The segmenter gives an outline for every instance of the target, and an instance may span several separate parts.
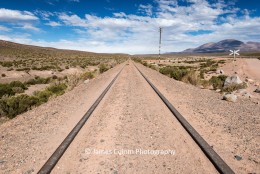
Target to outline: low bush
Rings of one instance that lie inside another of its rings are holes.
[[[57,84],[51,85],[51,86],[47,88],[47,90],[54,94],[58,96],[59,95],[60,95],[64,94],[67,87],[68,86],[64,83],[60,83],[62,84]]]
[[[180,80],[186,83],[192,84],[192,85],[196,86],[200,84],[200,78],[199,78],[197,73],[195,72],[197,71],[190,71]]]
[[[248,86],[247,85],[246,83],[238,84],[234,84],[236,83],[232,84],[231,84],[225,87],[224,87],[222,91],[227,92],[232,92],[239,89],[244,89]]]
[[[67,87],[66,84],[62,83],[60,84],[54,84],[42,91],[38,91],[34,93],[34,96],[29,96],[25,94],[20,95],[16,96],[10,96],[12,97],[5,96],[0,99],[0,110],[1,114],[5,115],[10,118],[14,118],[17,115],[27,111],[31,109],[32,107],[37,106],[48,101],[51,96],[55,96],[62,95],[65,91]]]
[[[47,102],[48,100],[53,94],[52,92],[48,90],[43,90],[45,91],[37,91],[33,94],[39,99],[39,101],[41,104]]]
[[[15,95],[15,92],[13,91],[11,86],[8,85],[10,84],[0,84],[0,98],[4,96],[4,95],[8,96]]]
[[[224,85],[225,79],[228,77],[224,75],[220,75],[218,76],[212,76],[210,80],[209,81],[213,86],[214,89],[222,89]]]
[[[2,73],[4,74],[1,74],[2,77],[6,77],[6,74]]]
[[[99,68],[100,73],[102,73],[108,70],[109,69],[107,65],[105,64],[101,64],[100,63]]]
[[[178,81],[182,80],[182,78],[186,75],[187,75],[190,70],[183,67],[179,67],[167,66],[168,67],[160,68],[159,72],[165,75],[171,76],[170,77],[175,79],[176,80],[180,80]]]
[[[13,62],[9,61],[4,61],[6,62],[1,62],[1,65],[4,67],[8,67],[8,68],[13,66]]]
[[[81,77],[83,80],[91,79],[94,78],[94,74],[91,72],[86,72],[82,74]]]
[[[34,96],[29,96],[24,94],[22,95],[15,96],[9,97],[5,97],[1,99],[0,100],[0,109],[3,114],[10,118],[14,118],[16,115],[20,114],[29,110],[34,106],[38,105],[39,104],[39,100],[38,98]]]
[[[51,78],[50,77],[46,78],[42,78],[42,77],[37,76],[33,79],[31,79],[24,83],[28,85],[43,84],[48,84],[51,80]]]

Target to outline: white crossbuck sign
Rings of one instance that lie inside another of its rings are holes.
[[[235,59],[235,55],[239,55],[239,53],[237,53],[241,50],[230,50],[231,53],[228,55],[234,55],[234,59]]]

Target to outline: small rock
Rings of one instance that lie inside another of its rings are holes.
[[[260,88],[258,88],[253,92],[260,93]]]
[[[237,100],[237,96],[234,94],[227,94],[223,96],[223,100],[229,101],[232,102],[236,102]]]
[[[0,164],[2,164],[6,162],[7,161],[1,160],[0,159]]]
[[[242,157],[237,155],[235,155],[234,158],[238,161],[242,160]]]
[[[238,75],[235,75],[227,77],[224,83],[224,86],[228,86],[232,84],[239,84],[243,83],[240,79]]]
[[[83,82],[86,84],[89,82],[89,79],[88,79]]]
[[[216,92],[221,92],[221,90],[219,89],[217,89]]]
[[[104,142],[106,140],[102,139],[101,138],[100,142]]]
[[[248,92],[245,93],[241,96],[248,98],[252,98],[252,95]]]

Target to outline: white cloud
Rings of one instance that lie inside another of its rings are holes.
[[[150,4],[146,5],[140,4],[139,7],[139,11],[149,16],[152,16],[153,12],[153,10],[152,12],[153,6]]]
[[[24,25],[20,27],[16,27],[16,28],[20,28],[26,30],[39,31],[40,31],[40,29],[36,27],[35,27],[31,24],[28,23],[24,24]]]
[[[57,22],[53,21],[51,21],[47,23],[44,25],[48,25],[54,27],[61,26],[61,24]]]
[[[6,28],[8,27],[2,26],[0,24],[0,31],[4,31],[7,32],[11,30],[12,29]]]
[[[0,8],[0,21],[6,22],[10,22],[25,21],[33,21],[38,20],[38,17],[37,17],[30,12],[26,11],[10,10],[11,9]]]

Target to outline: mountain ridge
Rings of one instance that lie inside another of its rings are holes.
[[[238,40],[232,39],[226,39],[215,43],[215,42],[206,43],[198,47],[194,48],[189,48],[181,52],[182,53],[218,53],[229,52],[229,50],[239,50],[242,52],[260,52],[260,42],[251,42],[253,41],[243,42]]]

